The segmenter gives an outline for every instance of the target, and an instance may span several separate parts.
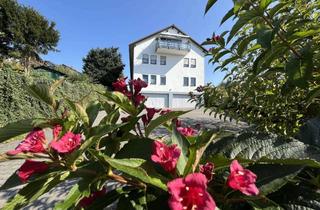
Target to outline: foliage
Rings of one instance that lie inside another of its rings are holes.
[[[59,34],[55,27],[55,23],[49,21],[35,10],[29,7],[19,5],[15,0],[0,0],[0,29],[1,27],[0,35],[0,56],[17,56],[18,58],[22,58],[24,66],[28,71],[31,60],[38,60],[40,54],[46,54],[50,51],[54,51],[59,40]]]
[[[11,66],[8,67],[0,68],[0,125],[4,125],[18,120],[26,119],[34,117],[38,117],[51,116],[51,114],[48,106],[38,100],[35,99],[28,94],[27,93],[25,86],[30,83],[35,82],[45,84],[52,84],[54,80],[39,76],[37,77],[28,77],[13,70],[11,70]],[[89,81],[85,80],[80,81],[76,80],[70,81],[68,78],[63,84],[56,92],[59,98],[66,96],[74,100],[79,100],[84,97],[91,93],[91,98],[96,98],[99,96],[93,92],[95,91],[102,91],[105,89],[101,86],[92,84]]]
[[[304,0],[300,1],[290,0],[286,1],[278,0],[274,1],[266,0],[236,0],[234,5],[224,17],[221,22],[222,24],[232,17],[234,21],[231,29],[219,35],[215,35],[203,44],[213,46],[210,50],[210,62],[217,65],[215,69],[227,72],[223,88],[212,86],[205,88],[204,98],[208,99],[205,104],[200,100],[198,106],[205,106],[209,109],[219,114],[225,114],[233,118],[254,124],[260,129],[291,136],[297,133],[301,125],[309,119],[318,115],[320,110],[319,103],[320,35],[320,27],[319,23],[320,17],[320,6],[318,1],[310,1]],[[208,1],[207,11],[213,6],[216,1]]]
[[[78,209],[82,207],[86,209],[102,209],[111,204],[117,203],[116,209],[169,209],[167,199],[172,196],[174,183],[183,182],[183,177],[187,178],[192,176],[205,177],[199,173],[199,163],[214,162],[214,175],[211,170],[207,175],[214,176],[212,181],[207,180],[208,184],[208,191],[202,191],[205,184],[199,180],[193,183],[200,188],[193,188],[186,185],[181,193],[197,192],[197,199],[187,201],[195,202],[207,193],[205,196],[212,196],[219,209],[292,209],[306,207],[313,209],[319,208],[319,176],[320,162],[320,147],[309,145],[294,139],[289,139],[270,134],[266,134],[247,131],[240,134],[233,134],[202,129],[194,136],[183,136],[176,129],[177,118],[186,112],[166,111],[155,117],[147,124],[142,122],[145,107],[143,102],[135,106],[130,97],[119,92],[108,92],[102,93],[98,100],[84,100],[74,101],[64,98],[68,103],[67,112],[61,113],[57,110],[56,106],[61,103],[55,93],[61,81],[48,86],[38,85],[31,85],[26,88],[35,96],[50,107],[52,112],[51,117],[26,120],[12,124],[0,129],[0,143],[8,138],[28,132],[31,127],[46,128],[53,128],[54,147],[47,141],[41,148],[42,153],[24,152],[13,156],[8,153],[0,155],[0,161],[9,161],[13,159],[34,159],[48,165],[47,171],[43,173],[35,173],[17,194],[9,200],[3,209],[14,209],[23,207],[60,183],[75,178],[79,180],[69,192],[65,199],[56,205],[55,209]],[[258,196],[246,196],[237,191],[231,189],[226,185],[229,174],[229,166],[231,161],[236,158],[249,169],[240,169],[238,176],[248,173],[253,176],[257,175],[256,184],[260,192]],[[6,189],[23,184],[18,178],[21,168],[13,174],[0,189]],[[160,126],[164,126],[170,134],[167,139],[160,140],[157,136],[151,135],[151,131]],[[81,133],[82,141],[75,144],[65,144],[62,136]],[[181,150],[179,159],[172,160],[177,162],[175,171],[166,171],[166,163],[173,158],[170,154]],[[106,111],[106,116],[100,121],[94,123],[99,111]],[[119,183],[110,189],[103,186],[111,181]],[[59,153],[60,146],[64,150],[69,147],[69,153]],[[157,154],[153,146],[156,142],[160,146]],[[29,141],[27,136],[24,143],[19,145],[16,151]],[[142,124],[144,128],[149,133],[142,132]],[[42,132],[38,129],[31,132]],[[194,207],[192,203],[187,209]],[[172,145],[168,147],[165,142]],[[120,120],[120,112],[123,116]],[[164,149],[167,153],[161,153]]]
[[[87,55],[83,60],[84,64],[83,67],[85,75],[86,74],[91,78],[93,82],[99,83],[109,88],[112,88],[112,83],[116,81],[122,74],[123,69],[123,65],[120,54],[117,48],[110,47],[112,48],[103,48],[91,49]]]

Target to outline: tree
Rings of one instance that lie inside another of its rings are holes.
[[[0,0],[0,18],[1,16],[0,25],[1,29],[0,34],[0,54],[3,56],[12,56],[13,54],[19,58],[21,58],[27,73],[29,72],[30,62],[32,60],[40,60],[40,54],[46,54],[50,51],[55,51],[59,38],[59,32],[55,28],[55,23],[49,21],[35,10],[29,7],[19,5],[15,0]]]
[[[291,0],[286,1],[276,0],[241,0],[234,1],[234,5],[222,20],[221,24],[232,17],[235,21],[230,30],[208,39],[204,44],[213,46],[210,51],[211,62],[217,66],[215,70],[227,71],[225,92],[218,91],[217,87],[212,86],[205,88],[204,98],[208,99],[206,107],[217,113],[227,115],[233,118],[253,124],[261,129],[291,136],[297,133],[301,125],[311,118],[319,115],[320,111],[320,76],[319,72],[320,66],[320,6],[317,0],[303,0],[299,1]],[[209,0],[206,12],[217,2]],[[204,105],[202,100],[199,105]]]
[[[118,50],[118,48],[111,47],[111,48],[102,48],[91,49],[87,55],[83,60],[84,64],[83,67],[85,75],[86,74],[91,78],[93,82],[99,83],[109,88],[112,88],[112,83],[118,79],[122,74],[123,68],[124,66],[121,59],[121,55]]]

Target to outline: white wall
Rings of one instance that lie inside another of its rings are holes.
[[[174,92],[187,92],[194,91],[195,88],[200,85],[204,85],[204,54],[200,48],[191,42],[191,50],[184,56],[174,55],[156,54],[156,35],[138,44],[134,49],[134,78],[142,78],[143,74],[149,74],[149,82],[150,84],[150,75],[157,75],[157,84],[153,85],[149,84],[143,91],[148,92],[165,92],[169,91]],[[142,54],[157,55],[157,65],[151,64],[149,58],[149,64],[142,64]],[[184,58],[189,58],[189,66],[191,62],[191,58],[196,58],[196,68],[183,67],[184,62]],[[166,55],[166,65],[160,65],[160,55]],[[189,77],[189,87],[183,87],[183,77]],[[160,76],[162,75],[166,76],[166,85],[160,85]],[[190,77],[196,77],[196,87],[191,87],[190,84],[191,82]],[[170,33],[173,33],[175,30],[171,29]]]

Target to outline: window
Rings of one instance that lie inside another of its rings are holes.
[[[191,68],[196,68],[196,59],[191,59]]]
[[[149,64],[149,55],[147,54],[143,54],[142,63],[145,64]]]
[[[194,86],[192,87],[196,86],[196,78],[195,77],[191,77],[191,86]]]
[[[184,67],[189,67],[189,58],[184,58]]]
[[[151,75],[150,84],[155,85],[157,84],[156,78],[157,80],[156,75]]]
[[[142,75],[143,79],[143,81],[145,81],[148,85],[148,75]]]
[[[151,55],[150,58],[150,63],[153,64],[157,64],[157,55]]]
[[[183,77],[183,86],[189,86],[189,78],[187,77]]]
[[[166,65],[166,56],[160,56],[160,65]]]
[[[166,85],[166,76],[161,76],[160,79],[160,85]]]

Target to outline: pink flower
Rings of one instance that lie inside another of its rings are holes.
[[[38,173],[43,173],[48,170],[48,166],[46,163],[37,161],[30,160],[26,160],[23,164],[18,170],[17,174],[22,182],[26,182],[33,174]]]
[[[57,140],[62,130],[62,126],[60,125],[56,125],[55,127],[54,125],[53,132],[53,140]]]
[[[185,178],[179,178],[174,180],[167,183],[168,190],[171,196],[168,201],[169,207],[173,210],[215,210],[216,206],[215,202],[211,196],[207,191],[207,179],[203,174],[199,173],[188,174]]]
[[[177,128],[182,126],[182,121],[177,119],[172,120],[174,121]]]
[[[140,93],[141,89],[146,87],[148,86],[147,83],[139,78],[137,79],[131,80],[129,83],[131,86],[132,84],[135,92],[135,95],[139,93]]]
[[[13,150],[7,152],[8,155],[15,155],[19,153],[31,152],[32,153],[42,153],[46,152],[44,145],[46,140],[45,137],[43,130],[35,129],[34,130],[30,132],[22,142]]]
[[[243,194],[248,195],[257,195],[259,194],[259,190],[256,186],[255,184],[257,176],[254,173],[247,169],[245,169],[239,164],[237,160],[233,160],[230,166],[230,174],[227,181],[228,186],[235,190],[240,190]]]
[[[217,35],[213,37],[214,42],[215,41],[218,41],[222,38],[218,35]]]
[[[116,91],[120,92],[124,94],[128,93],[127,85],[125,79],[126,81],[127,77],[125,78],[119,78],[116,82],[112,83],[112,85],[115,91]]]
[[[106,188],[104,187],[103,186],[102,190],[96,191],[92,193],[89,197],[85,197],[80,200],[79,205],[84,208],[87,207],[93,203],[96,198],[97,200],[97,198],[105,195],[106,193]]]
[[[154,163],[159,163],[164,169],[166,171],[171,173],[172,172],[175,170],[181,151],[176,145],[167,146],[167,145],[159,141],[154,141],[153,144],[153,152],[151,156],[152,161],[156,162]]]
[[[204,174],[206,177],[209,183],[212,179],[213,175],[214,164],[210,162],[208,162],[204,165],[199,165],[200,173]]]
[[[193,136],[197,134],[197,131],[190,127],[178,127],[177,129],[179,133],[187,137],[189,137]]]
[[[145,100],[145,96],[140,93],[134,96],[134,102],[135,106],[141,105],[140,104]]]
[[[69,131],[59,140],[57,141],[52,141],[51,144],[51,148],[52,148],[59,153],[70,153],[77,149],[81,143],[81,135],[79,134],[75,134]]]
[[[146,108],[147,114],[145,114],[142,116],[142,120],[145,126],[152,120],[155,114],[161,111],[161,109],[150,108]]]

